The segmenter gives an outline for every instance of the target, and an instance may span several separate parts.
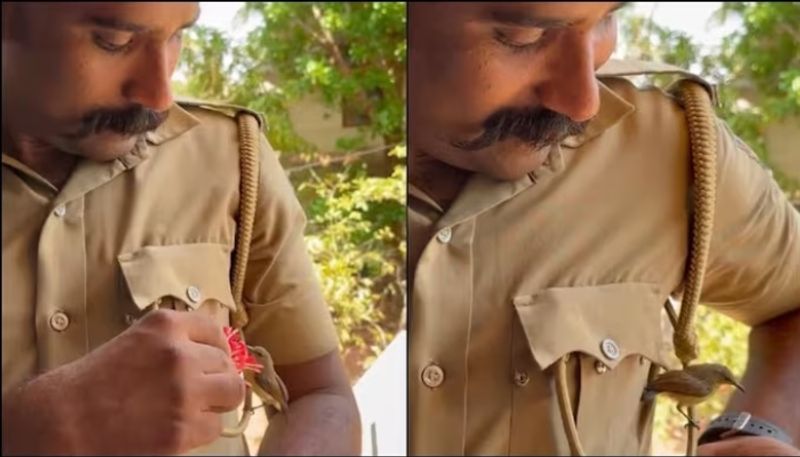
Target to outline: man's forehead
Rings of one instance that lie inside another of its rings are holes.
[[[543,28],[568,26],[598,19],[624,6],[628,2],[482,2],[476,3],[473,13],[480,20],[495,22],[524,27],[539,27]]]
[[[412,11],[421,13],[422,16],[436,23],[440,21],[448,22],[475,21],[499,22],[520,26],[560,26],[596,20],[630,2],[457,2],[453,3],[445,2],[411,2]]]
[[[71,22],[129,31],[133,32],[186,27],[192,25],[198,18],[200,11],[198,2],[78,2],[74,3],[59,3],[47,10],[61,15]]]

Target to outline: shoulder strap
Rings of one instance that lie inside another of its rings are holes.
[[[694,329],[696,308],[699,302],[706,270],[712,235],[716,195],[716,169],[717,155],[715,113],[706,92],[699,86],[687,80],[682,80],[672,89],[686,112],[690,143],[692,182],[692,216],[690,236],[690,249],[680,313],[676,316],[669,301],[665,305],[675,330],[674,341],[676,354],[685,367],[698,356],[696,336]]]
[[[260,129],[258,119],[248,111],[240,111],[236,116],[239,132],[240,158],[240,200],[232,276],[232,290],[237,310],[233,313],[232,320],[233,327],[242,330],[249,320],[243,300],[243,293],[245,276],[253,230],[259,183],[259,150],[258,146]]]

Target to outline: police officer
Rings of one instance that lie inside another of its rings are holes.
[[[239,140],[234,116],[240,109],[225,106],[174,103],[169,84],[181,49],[181,32],[195,22],[199,13],[198,3],[50,3],[3,3],[3,121],[2,188],[3,214],[2,338],[3,454],[177,454],[246,455],[244,438],[220,438],[222,428],[236,425],[245,385],[233,366],[223,330],[235,305],[229,281],[239,203]],[[291,398],[287,415],[274,416],[260,453],[357,454],[360,440],[358,413],[338,352],[335,331],[303,241],[304,214],[272,149],[261,134],[259,142],[260,167],[255,225],[243,298],[251,315],[245,339],[268,350]]]
[[[453,4],[417,3],[409,4],[409,238],[409,260],[411,275],[410,337],[411,453],[417,455],[548,455],[570,453],[556,398],[553,373],[557,360],[565,359],[573,419],[587,455],[649,453],[654,402],[641,400],[653,365],[672,366],[662,342],[662,305],[683,286],[689,239],[692,179],[686,113],[674,97],[657,88],[639,88],[623,76],[670,71],[682,78],[698,78],[664,66],[608,62],[616,42],[615,3],[526,3],[482,2]],[[783,430],[798,443],[800,427],[796,398],[800,392],[800,356],[795,344],[800,325],[800,217],[749,149],[719,120],[714,127],[718,153],[716,215],[701,302],[752,327],[749,364],[743,383],[748,392],[735,394],[727,409],[728,417],[750,417],[765,436],[742,436],[738,429],[698,448],[701,454],[742,455],[799,455],[796,447],[768,435],[766,429]]]

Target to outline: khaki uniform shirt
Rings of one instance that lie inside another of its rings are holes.
[[[654,403],[640,401],[653,362],[673,367],[669,349],[662,342],[663,303],[681,286],[688,254],[690,166],[686,115],[674,100],[659,89],[640,89],[624,78],[601,78],[601,109],[584,134],[554,147],[545,166],[516,182],[502,182],[474,174],[446,212],[413,185],[409,197],[410,262],[416,262],[410,318],[411,453],[416,454],[550,454],[570,454],[555,397],[554,362],[569,352],[568,376],[578,431],[587,455],[648,454]],[[718,188],[714,231],[702,302],[753,326],[799,307],[800,298],[800,217],[750,150],[719,121],[718,126]]]
[[[2,155],[2,229],[3,233],[2,320],[2,393],[33,376],[80,358],[129,327],[149,305],[181,309],[193,309],[210,314],[222,325],[229,325],[229,312],[235,309],[229,278],[239,202],[239,156],[238,129],[231,110],[221,107],[174,105],[165,124],[147,135],[148,142],[122,158],[105,164],[83,160],[60,191],[30,169],[9,156]],[[337,349],[335,330],[303,239],[305,215],[272,149],[262,134],[259,197],[244,297],[251,319],[246,331],[247,342],[267,348],[277,365],[296,364]],[[212,445],[196,450],[194,454],[245,455],[247,451],[243,438],[221,438]],[[235,412],[224,415],[227,426],[235,425],[238,417]]]

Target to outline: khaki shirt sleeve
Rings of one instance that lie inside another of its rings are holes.
[[[718,121],[718,162],[716,215],[708,269],[704,284],[702,302],[741,322],[753,326],[800,307],[800,215],[750,148],[732,133],[724,122]]]
[[[259,192],[253,237],[245,281],[244,300],[250,319],[244,333],[249,344],[260,345],[269,351],[277,366],[301,363],[315,358],[338,348],[338,342],[331,315],[322,294],[319,281],[304,241],[305,215],[291,185],[272,148],[262,134],[261,140]]]

